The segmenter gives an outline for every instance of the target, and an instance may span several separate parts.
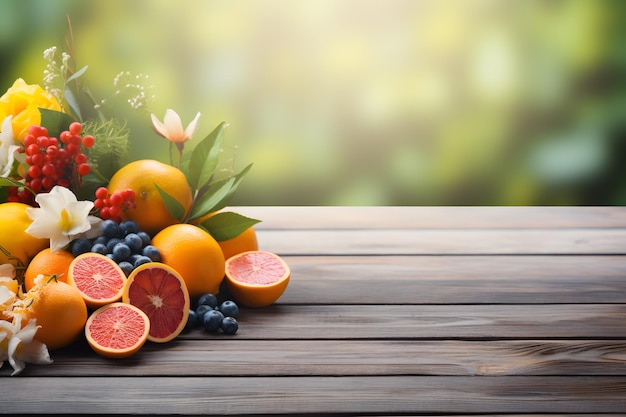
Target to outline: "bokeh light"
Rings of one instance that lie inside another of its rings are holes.
[[[622,173],[626,154],[626,102],[625,63],[626,2],[604,0],[259,0],[187,0],[183,1],[69,0],[0,0],[0,81],[6,90],[17,76],[39,84],[44,69],[43,50],[52,45],[62,46],[67,32],[67,16],[71,17],[79,65],[90,65],[85,77],[93,91],[104,97],[113,93],[113,78],[121,71],[148,75],[156,98],[146,113],[121,106],[114,111],[131,126],[134,141],[128,159],[151,158],[166,160],[168,146],[150,128],[149,111],[161,118],[168,107],[176,110],[187,124],[199,110],[203,114],[197,138],[206,135],[222,120],[228,123],[223,160],[224,168],[238,170],[254,162],[232,204],[251,205],[616,205],[626,204],[626,176]]]

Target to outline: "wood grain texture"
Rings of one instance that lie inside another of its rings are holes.
[[[626,207],[500,207],[496,206],[482,207],[453,207],[449,206],[433,207],[342,207],[338,206],[328,207],[268,207],[240,206],[227,209],[262,220],[256,227],[260,229],[283,229],[287,230],[310,229],[443,229],[451,228],[456,229],[542,228],[626,228]]]
[[[465,413],[470,410],[475,413],[616,413],[626,410],[626,377],[600,377],[592,376],[575,378],[561,377],[451,377],[399,376],[291,377],[260,378],[256,377],[206,377],[174,378],[165,376],[149,378],[149,385],[142,377],[104,377],[46,378],[46,389],[40,389],[36,397],[32,396],[32,386],[37,381],[31,378],[15,378],[3,388],[3,396],[10,398],[24,413],[33,414],[41,412],[63,414],[126,414],[139,412],[152,415],[169,414],[199,415],[208,413],[217,415],[294,414],[322,414],[343,413],[350,414]],[[81,396],[71,395],[81,386]]]
[[[292,272],[291,282],[278,303],[293,304],[505,304],[620,303],[626,301],[626,256],[285,256]]]

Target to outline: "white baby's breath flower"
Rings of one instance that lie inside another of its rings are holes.
[[[22,317],[20,314],[16,314],[11,322],[0,320],[0,367],[7,359],[14,370],[12,375],[19,374],[25,367],[26,363],[40,364],[40,365],[52,363],[48,351],[47,346],[34,338],[37,331],[40,326],[36,326],[36,320],[31,318],[24,328],[21,323]]]
[[[12,115],[8,115],[2,122],[0,134],[0,176],[5,177],[9,175],[15,159],[15,154],[20,148],[14,137],[11,123]]]
[[[34,221],[25,231],[36,238],[49,238],[51,251],[57,251],[62,249],[78,236],[92,228],[89,214],[94,204],[90,201],[78,201],[73,192],[65,187],[55,186],[50,192],[37,194],[35,201],[39,204],[40,208],[27,208],[27,215]]]

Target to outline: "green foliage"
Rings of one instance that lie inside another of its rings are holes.
[[[259,220],[249,218],[233,212],[220,212],[200,223],[199,226],[206,230],[218,241],[222,241],[230,239],[239,235],[244,231],[258,223],[259,223]]]
[[[58,137],[62,131],[67,130],[70,124],[75,121],[71,116],[65,113],[58,111],[47,109],[40,108],[39,110],[41,115],[41,126],[45,126],[48,130],[48,134],[52,137]]]

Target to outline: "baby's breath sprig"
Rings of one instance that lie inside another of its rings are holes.
[[[134,75],[127,71],[122,71],[115,76],[113,83],[115,90],[115,95],[125,98],[130,107],[134,109],[148,109],[150,104],[155,101],[156,95],[152,93],[153,85],[148,83],[149,77],[148,75],[141,73]]]

